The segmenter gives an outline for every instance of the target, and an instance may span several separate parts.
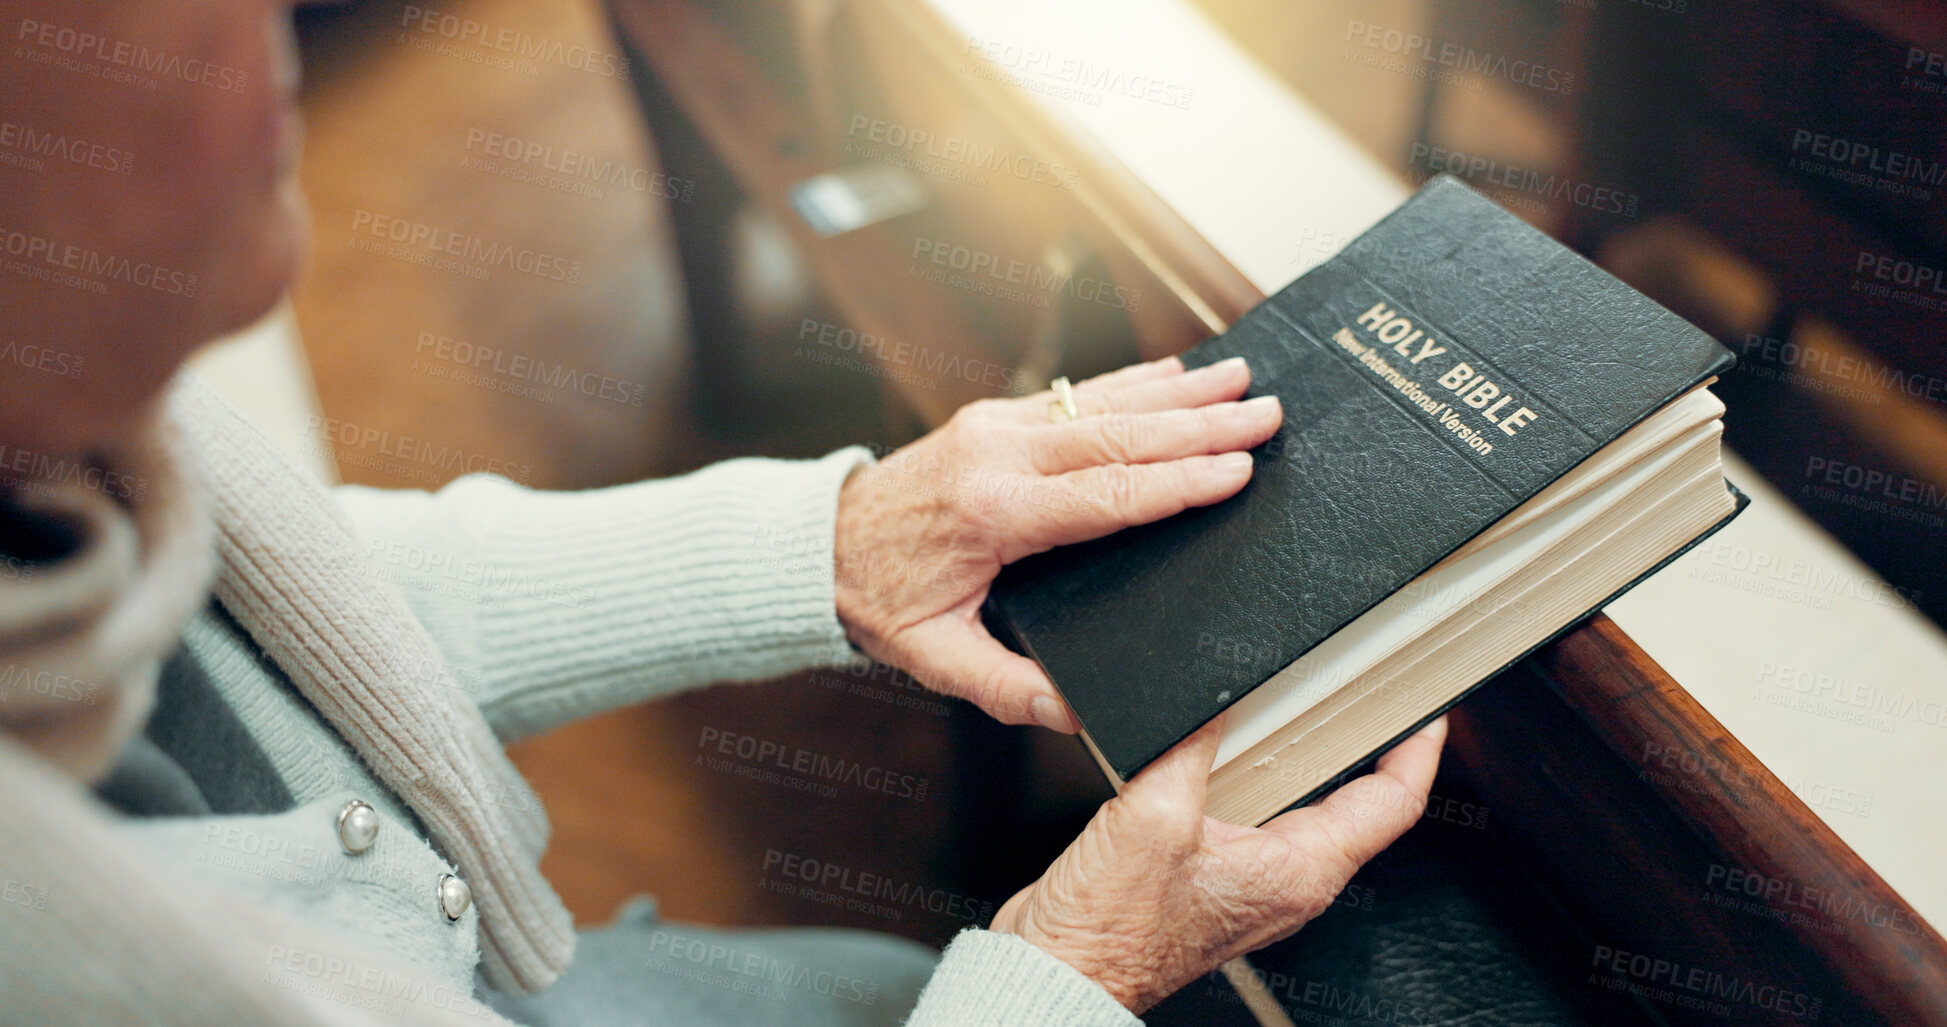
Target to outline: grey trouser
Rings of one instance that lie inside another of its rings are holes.
[[[897,1027],[911,1011],[939,956],[934,950],[908,940],[873,932],[838,928],[730,929],[691,926],[657,919],[654,902],[642,897],[626,905],[610,926],[579,933],[574,961],[556,984],[541,994],[514,999],[482,988],[480,998],[506,1017],[529,1027],[621,1027],[625,1025],[679,1025],[683,1027]]]

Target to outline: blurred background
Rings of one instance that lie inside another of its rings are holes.
[[[346,483],[434,488],[458,472],[435,463],[331,442],[372,429],[492,461],[535,488],[586,488],[684,471],[732,455],[814,456],[851,441],[899,445],[964,401],[1116,365],[1197,333],[1197,311],[1153,300],[1170,286],[1081,229],[1039,233],[995,225],[974,245],[1128,288],[1122,302],[1011,303],[937,289],[885,325],[859,323],[847,304],[895,288],[864,241],[825,240],[781,210],[785,188],[834,150],[871,169],[895,166],[901,129],[991,139],[947,90],[873,52],[876,24],[838,1],[448,0],[436,6],[367,0],[301,14],[309,135],[302,177],[315,214],[315,247],[275,342],[242,342],[287,389],[270,406],[291,445]],[[1699,0],[1405,0],[1286,2],[1203,0],[1195,6],[1237,47],[1408,184],[1450,171],[1719,337],[1741,360],[1717,389],[1729,406],[1727,440],[1755,472],[1884,580],[1889,604],[1947,623],[1947,349],[1941,345],[1947,262],[1946,16],[1926,5],[1839,0],[1755,4]],[[544,867],[581,923],[600,923],[630,894],[655,892],[669,916],[723,923],[849,923],[940,943],[1029,880],[1108,790],[1075,743],[1000,727],[881,670],[712,690],[578,724],[518,745],[514,756],[548,805],[557,833]],[[700,736],[730,729],[891,768],[929,782],[921,799],[857,791],[821,797],[728,775],[696,762]],[[925,168],[925,187],[1033,219],[1075,199],[1074,168],[1056,155],[1025,171]],[[964,898],[963,904],[858,909],[773,888],[781,853],[832,862]],[[513,269],[432,263],[381,238],[386,218],[468,235],[527,254]],[[1002,376],[876,365],[864,351],[894,332],[921,347],[974,347]],[[956,304],[975,326],[970,335],[927,337],[927,302]],[[905,184],[892,175],[855,190],[897,217]],[[1163,81],[1158,105],[1195,110],[1194,82]],[[1293,275],[1331,249],[1326,239],[1291,241]],[[1251,112],[1197,112],[1249,126]]]

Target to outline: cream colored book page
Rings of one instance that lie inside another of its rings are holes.
[[[1545,553],[1549,547],[1612,507],[1627,502],[1645,482],[1703,442],[1713,443],[1718,431],[1715,421],[1693,429],[1691,438],[1648,461],[1640,463],[1570,503],[1562,505],[1500,543],[1443,562],[1347,625],[1232,706],[1217,760],[1219,766],[1247,750],[1379,662],[1432,629],[1472,599]]]

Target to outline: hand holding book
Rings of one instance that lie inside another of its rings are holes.
[[[1258,824],[1315,796],[1729,520],[1744,502],[1723,478],[1718,450],[1724,406],[1705,387],[1735,361],[1718,342],[1453,179],[1440,177],[1345,248],[1182,357],[1191,368],[1248,356],[1254,393],[1281,396],[1286,417],[1280,432],[1255,451],[1256,471],[1235,498],[1010,564],[990,590],[994,630],[1044,668],[1083,724],[1082,736],[1111,779],[1126,780],[1221,712],[1230,711],[1208,790],[1210,813],[1233,823]]]
[[[1052,393],[971,403],[933,432],[853,475],[840,490],[834,547],[837,612],[853,642],[872,657],[904,668],[922,683],[942,693],[969,699],[1005,724],[1035,723],[1072,734],[1078,725],[1046,675],[1034,662],[1007,650],[982,626],[980,609],[1000,568],[1037,552],[1096,538],[1229,498],[1249,481],[1253,461],[1245,451],[1274,435],[1283,413],[1275,396],[1235,403],[1250,385],[1250,370],[1241,358],[1188,371],[1175,357],[1107,373],[1073,387],[1079,418],[1057,423],[1048,414]]]
[[[1099,810],[1083,832],[1039,879],[1001,906],[990,929],[1018,935],[1097,982],[1126,1007],[1138,1014],[1225,961],[1288,936],[1327,909],[1357,870],[1411,827],[1424,811],[1446,733],[1446,719],[1440,717],[1380,758],[1376,772],[1350,781],[1316,804],[1287,812],[1258,827],[1237,826],[1205,815],[1208,782],[1221,738],[1223,717],[1218,717],[1147,767]]]

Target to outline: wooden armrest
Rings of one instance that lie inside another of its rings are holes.
[[[1724,859],[1722,878],[1733,870],[1761,878],[1772,897],[1790,890],[1795,904],[1812,915],[1787,919],[1787,929],[1805,949],[1815,953],[1891,1024],[1947,1023],[1947,942],[1817,816],[1611,620],[1600,614],[1534,656],[1532,663],[1550,688],[1614,754],[1635,770],[1671,811]],[[1685,881],[1692,893],[1710,883],[1703,878]],[[1845,929],[1834,932],[1824,925],[1836,919]]]

